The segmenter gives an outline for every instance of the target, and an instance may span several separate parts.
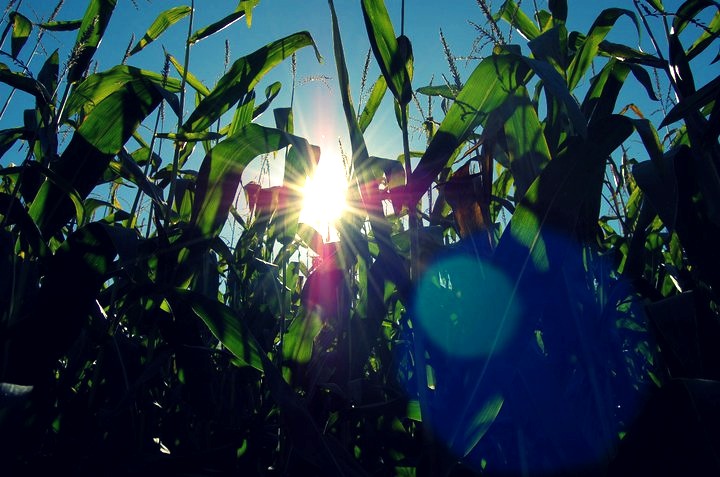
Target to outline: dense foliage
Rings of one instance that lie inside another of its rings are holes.
[[[35,101],[18,127],[0,131],[0,154],[21,150],[24,160],[0,168],[0,452],[4,476],[52,472],[74,475],[208,475],[242,473],[253,475],[710,475],[719,474],[720,323],[718,314],[720,219],[719,78],[697,88],[693,76],[720,33],[720,9],[713,1],[691,0],[668,12],[660,0],[633,1],[634,10],[611,8],[602,11],[586,34],[567,30],[568,2],[550,0],[548,9],[527,13],[511,0],[494,12],[479,2],[492,48],[464,82],[414,87],[412,38],[397,34],[382,0],[362,0],[362,12],[375,61],[381,72],[361,112],[354,108],[341,33],[331,0],[333,50],[350,142],[349,212],[339,225],[340,242],[324,244],[316,231],[298,222],[301,181],[316,165],[320,149],[294,133],[292,104],[274,108],[275,128],[256,121],[277,99],[280,83],[269,85],[261,102],[254,88],[269,71],[315,41],[306,31],[289,35],[234,60],[211,89],[188,71],[189,47],[252,12],[259,1],[242,1],[223,20],[188,33],[185,63],[169,55],[163,72],[131,67],[133,57],[178,22],[193,22],[193,5],[169,8],[154,21],[124,63],[96,73],[90,70],[117,0],[89,0],[83,19],[34,24],[19,10],[8,15],[4,36],[10,35],[9,64],[0,64],[0,82]],[[363,135],[389,91],[404,149],[397,160],[369,156]],[[34,30],[77,36],[67,65],[52,51],[37,71],[25,67],[19,56]],[[656,125],[635,108],[616,104],[627,82],[657,101],[661,76],[678,100]],[[242,182],[243,171],[253,159],[277,151],[285,153],[284,185],[270,188]],[[620,19],[669,45],[650,54],[606,39]],[[439,115],[425,117],[426,150],[410,151],[409,116],[422,101],[440,105]],[[174,115],[178,125],[172,134],[157,130],[161,114]],[[235,206],[238,193],[245,195],[250,211],[245,216]],[[523,45],[508,44],[502,31],[522,34]],[[300,249],[317,255],[310,270],[299,257]],[[203,157],[197,170],[187,167],[193,151]],[[116,200],[117,194],[133,194],[129,209]]]

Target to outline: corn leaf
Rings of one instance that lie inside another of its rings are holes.
[[[200,168],[197,183],[196,197],[193,209],[192,222],[198,232],[206,236],[216,236],[220,231],[227,218],[239,184],[243,170],[257,156],[278,150],[290,145],[298,148],[304,158],[310,159],[313,155],[310,145],[303,139],[277,129],[268,128],[251,123],[240,128],[236,134],[228,137],[209,151],[205,157]]]
[[[173,56],[166,52],[166,56],[177,71],[181,77],[186,78],[188,84],[196,90],[198,94],[204,97],[210,95],[210,90],[193,74],[189,71],[186,71],[182,64]]]
[[[554,237],[564,237],[571,242],[577,235],[576,224],[591,221],[597,221],[597,217],[581,217],[582,212],[595,210],[596,206],[587,206],[591,202],[599,202],[605,163],[609,154],[622,144],[634,132],[630,118],[615,115],[590,126],[587,139],[575,138],[563,153],[549,162],[538,178],[533,183],[517,207],[509,224],[500,239],[496,252],[496,259],[514,282],[518,284],[527,277],[547,272],[551,269],[558,270],[566,252],[565,241],[558,242]]]
[[[704,9],[709,8],[717,9],[718,7],[717,3],[711,0],[687,0],[679,7],[675,15],[674,15],[672,27],[673,34],[678,35],[689,25],[694,24],[696,18]]]
[[[97,185],[112,158],[117,155],[140,123],[159,105],[163,98],[154,82],[144,76],[140,76],[106,97],[93,108],[77,130],[62,155],[53,166],[53,171],[84,199]],[[46,181],[41,187],[31,205],[30,213],[45,236],[50,236],[57,232],[72,215],[73,209],[66,192],[53,183]]]
[[[661,123],[660,128],[682,119],[691,113],[696,113],[705,106],[717,100],[720,95],[720,77],[717,77],[691,95],[683,99],[671,109]]]
[[[503,117],[503,125],[504,139],[502,146],[508,158],[515,183],[516,189],[515,195],[516,199],[522,198],[530,185],[540,173],[551,159],[549,150],[537,112],[525,88],[518,88],[496,113],[500,113]],[[509,116],[504,118],[505,112],[509,112]]]
[[[58,50],[55,50],[46,60],[37,77],[38,80],[43,86],[48,93],[52,95],[55,91],[58,85],[59,77],[59,57]]]
[[[9,16],[9,20],[12,25],[13,30],[11,40],[11,55],[16,60],[22,48],[27,41],[32,29],[32,22],[23,15],[17,12],[12,12]]]
[[[177,6],[164,11],[158,15],[144,35],[137,43],[129,53],[130,57],[143,49],[149,44],[158,38],[163,32],[183,18],[190,14],[192,8],[188,6]]]
[[[541,32],[537,25],[521,10],[518,4],[512,0],[507,0],[501,7],[498,16],[514,27],[526,40],[532,40],[539,36]]]
[[[253,89],[265,74],[296,51],[306,46],[314,46],[318,61],[322,61],[311,35],[306,32],[299,32],[271,43],[249,55],[239,59],[229,69],[209,95],[203,98],[184,124],[181,129],[186,132],[196,132],[205,130],[242,98],[246,94]]]
[[[688,49],[687,54],[688,59],[691,60],[704,51],[712,42],[720,37],[720,10],[718,10],[709,24],[705,30],[704,28],[700,35]]]
[[[364,133],[374,117],[387,90],[387,83],[384,76],[380,76],[373,86],[365,106],[358,119],[358,126],[363,133]]]
[[[230,308],[224,304],[193,291],[180,289],[174,289],[171,294],[169,301],[173,310],[180,308],[189,309],[202,320],[215,337],[237,358],[242,362],[260,371],[263,371],[263,351],[243,320]]]
[[[528,65],[512,55],[494,55],[483,60],[475,69],[447,113],[443,121],[417,166],[408,179],[405,200],[407,204],[415,204],[440,172],[447,165],[448,161],[457,148],[466,141],[475,128],[487,120],[489,114],[503,104],[519,85],[518,78],[523,78],[529,71]]]
[[[245,12],[241,10],[232,13],[217,22],[214,23],[197,31],[188,39],[188,43],[193,44],[218,32],[228,27],[244,16],[245,16]]]
[[[383,0],[362,0],[362,9],[369,40],[375,57],[391,91],[396,99],[402,105],[406,105],[412,98],[411,75],[407,67],[408,57],[411,53],[408,48],[402,48],[394,32],[393,26]]]
[[[172,93],[180,92],[180,81],[175,78],[165,78],[160,74],[126,65],[117,65],[109,70],[91,75],[79,84],[73,91],[68,100],[65,110],[65,115],[69,117],[80,112],[84,115],[88,115],[97,105],[110,96],[136,83],[147,85],[151,84],[157,87],[158,91],[162,88]]]
[[[621,16],[626,15],[632,19],[635,25],[638,36],[640,35],[640,25],[635,13],[629,10],[617,8],[612,8],[604,10],[600,13],[594,22],[571,63],[568,70],[568,84],[570,91],[574,90],[581,80],[598,54],[600,49],[600,44],[605,38],[616,22]]]
[[[40,82],[32,78],[21,73],[12,72],[5,64],[0,63],[0,82],[7,84],[12,87],[30,94],[34,96],[40,101],[45,104],[51,104],[51,98],[48,92]]]
[[[90,0],[78,32],[77,40],[73,49],[73,57],[67,78],[70,83],[75,83],[81,80],[87,70],[94,55],[100,43],[113,12],[116,5],[117,0]]]
[[[38,25],[39,28],[51,31],[72,31],[76,30],[80,28],[82,24],[82,20],[71,20],[69,21],[55,21],[43,23]]]

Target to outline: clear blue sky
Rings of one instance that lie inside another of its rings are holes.
[[[191,50],[190,70],[211,88],[222,74],[225,39],[230,40],[231,62],[274,40],[298,31],[307,30],[312,34],[325,61],[319,65],[311,49],[306,48],[298,54],[298,83],[295,99],[296,132],[316,144],[334,148],[339,136],[349,151],[332,53],[331,25],[327,0],[261,0],[253,15],[251,28],[242,20],[211,38],[199,42]],[[441,2],[426,0],[405,0],[405,33],[412,41],[415,57],[414,88],[427,85],[433,76],[435,84],[442,83],[441,74],[449,75],[439,36],[441,28],[454,54],[461,57],[470,54],[477,32],[468,20],[484,25],[484,18],[475,0],[452,0]],[[109,68],[120,62],[133,33],[139,39],[160,11],[177,5],[190,4],[189,0],[120,0],[97,57],[99,70]],[[335,0],[356,104],[359,97],[362,68],[369,46],[358,0]],[[366,135],[370,154],[395,158],[402,151],[400,134],[388,94],[384,106]],[[157,71],[162,69],[163,55],[162,46],[179,59],[183,57],[183,41],[187,32],[187,18],[172,27],[157,42],[129,60],[129,64]],[[632,0],[618,0],[610,2],[569,2],[568,29],[586,32],[601,9],[614,6],[632,9]],[[238,2],[223,0],[196,0],[195,29],[208,25],[232,11]],[[283,93],[274,103],[275,107],[289,106],[290,64],[289,59],[266,77],[257,90],[261,98],[266,85],[273,81],[283,82]],[[33,21],[45,20],[58,2],[54,0],[16,0],[19,10]],[[48,52],[59,46],[63,61],[75,40],[75,32],[61,33],[47,32],[42,44]],[[22,109],[29,106],[18,93],[0,123],[0,129],[21,125]],[[631,20],[622,18],[609,39],[638,47],[638,40]],[[57,19],[68,20],[82,17],[88,0],[66,0]],[[644,105],[647,115],[657,107],[644,101],[645,95],[633,80],[628,81],[627,101]],[[399,34],[401,0],[387,0],[386,4]],[[458,61],[461,77],[467,78],[476,62]],[[29,68],[37,73],[46,54],[40,49]],[[21,53],[21,59],[27,61],[33,46],[32,39]],[[367,78],[370,84],[380,74],[374,63]],[[0,101],[4,102],[9,93],[7,85],[0,85]],[[647,36],[643,31],[642,46],[646,51],[653,52]],[[418,125],[419,114],[414,107],[411,111],[411,121]],[[272,125],[272,115],[268,112],[259,122]],[[678,0],[665,1],[668,11],[680,4]],[[419,149],[424,141],[416,134],[413,142]],[[539,8],[547,8],[547,0],[535,0]],[[328,77],[327,82],[306,80],[314,77]],[[495,0],[491,5],[495,11],[503,2]],[[172,131],[172,122],[168,121],[165,130]],[[525,1],[525,8],[531,8],[532,2]],[[9,51],[9,39],[2,48]],[[512,41],[523,42],[516,34]],[[718,72],[711,69],[707,73],[714,76]],[[7,164],[9,153],[1,162]],[[9,63],[6,57],[0,61]]]

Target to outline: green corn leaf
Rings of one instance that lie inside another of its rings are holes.
[[[672,30],[674,35],[679,35],[687,26],[692,24],[700,13],[707,8],[717,9],[718,5],[715,1],[709,0],[687,0],[679,7],[673,19]]]
[[[375,57],[391,91],[398,102],[402,105],[406,105],[412,98],[411,73],[408,69],[408,62],[411,54],[408,41],[408,47],[401,48],[401,45],[396,37],[384,0],[362,0],[362,9],[369,40]]]
[[[138,83],[144,87],[151,85],[159,92],[162,88],[174,94],[180,91],[180,81],[175,78],[165,78],[160,74],[126,65],[117,65],[109,70],[91,75],[79,84],[73,91],[68,100],[65,110],[66,118],[82,112],[83,116],[90,114],[93,109],[108,97],[125,89],[131,88]]]
[[[32,24],[29,19],[17,12],[11,12],[9,16],[9,21],[12,25],[13,30],[11,40],[11,55],[16,60],[23,46],[25,45],[32,30]]]
[[[78,32],[77,40],[73,49],[73,56],[67,78],[70,83],[75,83],[81,80],[87,70],[94,55],[100,43],[111,16],[115,8],[117,0],[90,0]]]
[[[38,25],[39,28],[51,31],[71,31],[78,30],[82,24],[82,20],[72,20],[68,21],[55,21],[43,23]]]
[[[143,49],[149,44],[158,38],[163,32],[183,18],[190,14],[192,8],[188,6],[177,6],[164,11],[158,15],[144,35],[137,43],[129,53],[130,57]]]
[[[639,51],[624,45],[611,42],[604,40],[599,44],[599,53],[604,56],[608,56],[626,61],[629,63],[648,66],[654,68],[658,68],[662,69],[666,67],[667,63],[656,56]]]
[[[60,158],[53,166],[53,171],[84,199],[97,185],[112,158],[117,155],[140,123],[159,105],[163,98],[152,80],[141,76],[106,97],[93,108],[77,130]],[[72,215],[72,206],[68,201],[68,193],[47,180],[41,187],[31,205],[30,213],[45,236],[54,235]]]
[[[514,93],[495,114],[500,113],[505,121],[502,121],[504,135],[503,148],[508,158],[515,183],[516,189],[515,195],[516,199],[522,198],[530,185],[540,173],[551,159],[549,150],[537,112],[525,88],[518,88]],[[504,117],[504,109],[509,111],[509,117]]]
[[[24,139],[28,136],[28,132],[25,127],[16,128],[0,130],[0,158],[11,148],[18,139]]]
[[[593,78],[590,86],[582,105],[582,111],[587,118],[588,122],[603,120],[613,113],[619,93],[630,71],[628,64],[611,59],[603,68],[598,75]]]
[[[58,50],[55,50],[46,60],[37,77],[38,81],[42,84],[47,92],[52,95],[55,91],[58,85],[59,77],[59,57]]]
[[[629,10],[617,8],[610,8],[601,12],[596,19],[591,27],[589,32],[569,66],[568,73],[568,85],[570,90],[573,91],[587,71],[599,52],[600,45],[619,18],[626,15],[632,19],[635,25],[638,36],[640,35],[640,25],[635,13]]]
[[[16,198],[8,194],[0,193],[0,210],[2,210],[3,222],[5,226],[17,225],[21,236],[29,245],[33,253],[40,257],[46,256],[47,251],[47,247],[43,239],[37,226],[28,214],[22,203]]]
[[[429,86],[421,87],[417,89],[417,93],[422,94],[429,96],[439,96],[448,99],[455,100],[459,91],[455,87],[447,85],[440,85],[438,86]]]
[[[534,39],[542,33],[536,24],[523,12],[515,1],[511,0],[507,0],[501,7],[498,16],[507,22],[520,33],[523,37],[529,41]]]
[[[554,267],[559,267],[567,251],[549,236],[577,237],[576,224],[597,221],[597,215],[583,218],[582,214],[598,209],[605,165],[608,155],[623,143],[634,131],[630,118],[615,115],[590,126],[587,139],[575,138],[563,153],[549,162],[538,178],[533,183],[518,206],[508,226],[501,237],[496,252],[496,258],[514,282],[519,283],[527,274],[544,273]]]
[[[387,90],[387,83],[384,76],[380,76],[373,86],[365,106],[358,119],[358,126],[363,133],[364,133],[374,117]]]
[[[691,95],[683,99],[671,109],[661,123],[660,128],[682,119],[691,113],[695,113],[714,101],[720,96],[720,77],[717,77]]]
[[[51,104],[51,96],[48,91],[44,88],[43,84],[32,78],[21,73],[12,72],[7,65],[0,63],[0,82],[7,84],[12,87],[30,94],[34,96],[44,104]]]
[[[182,127],[184,132],[195,132],[205,130],[246,94],[253,89],[265,74],[296,51],[306,46],[314,46],[318,61],[322,61],[311,35],[306,32],[300,32],[273,42],[245,57],[241,58],[234,63],[207,97],[203,98]]]
[[[224,134],[221,132],[203,131],[205,132],[189,133],[157,133],[156,137],[164,139],[168,139],[181,142],[195,142],[219,140],[223,138]]]
[[[283,338],[283,355],[284,359],[293,361],[301,364],[309,362],[312,355],[313,344],[316,337],[322,329],[323,325],[320,316],[316,313],[310,312],[295,318],[289,327]]]
[[[688,49],[687,54],[688,59],[691,60],[704,51],[712,42],[720,37],[720,10],[718,10],[709,24],[705,30],[704,28],[700,35]]]
[[[275,82],[267,87],[265,91],[266,100],[261,103],[253,108],[251,118],[254,119],[260,115],[267,110],[273,101],[278,95],[280,91],[282,86],[280,82]]]
[[[257,370],[262,371],[264,362],[262,357],[264,353],[242,318],[237,315],[232,309],[216,300],[211,299],[199,293],[187,290],[174,289],[169,299],[172,308],[182,307],[190,310],[203,321],[216,338],[238,359]]]
[[[513,55],[494,55],[483,60],[475,69],[453,103],[419,163],[408,179],[405,201],[408,205],[416,203],[447,164],[453,153],[473,133],[474,129],[486,121],[489,114],[502,105],[519,85],[518,78],[524,78],[529,71],[528,65]]]
[[[195,32],[188,40],[188,43],[193,44],[218,32],[228,27],[246,15],[244,11],[236,11],[216,22]]]
[[[166,52],[166,56],[170,61],[175,68],[179,75],[186,78],[188,84],[196,90],[201,96],[205,97],[210,95],[210,90],[193,74],[189,71],[186,72],[183,66],[175,57],[171,55]]]
[[[216,236],[220,231],[227,218],[239,184],[243,170],[257,156],[282,149],[291,144],[302,152],[302,156],[311,161],[314,153],[307,141],[277,129],[268,128],[251,123],[244,126],[235,134],[226,138],[209,151],[201,165],[197,182],[196,197],[193,209],[192,222],[198,232],[205,236]]]

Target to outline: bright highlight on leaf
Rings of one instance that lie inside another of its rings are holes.
[[[323,236],[323,240],[327,242],[338,240],[337,233],[334,225],[347,209],[346,195],[347,187],[347,179],[342,161],[337,156],[330,156],[320,160],[313,176],[307,179],[303,192],[304,198],[300,221],[313,227]]]

